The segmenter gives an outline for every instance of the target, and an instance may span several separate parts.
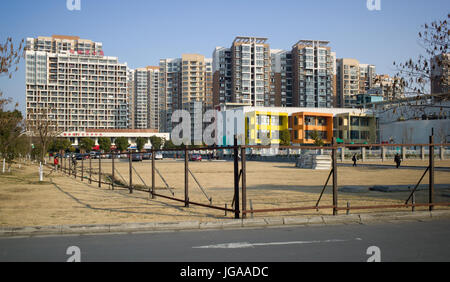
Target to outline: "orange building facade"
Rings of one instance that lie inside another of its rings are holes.
[[[302,112],[298,112],[292,114],[289,118],[289,127],[291,135],[291,140],[292,144],[314,144],[314,141],[311,136],[314,131],[317,131],[320,135],[325,144],[331,144],[333,136],[333,114],[322,113]]]

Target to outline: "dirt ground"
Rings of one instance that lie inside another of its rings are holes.
[[[0,176],[0,226],[21,226],[75,224],[99,224],[133,222],[172,221],[184,221],[189,220],[212,221],[221,218],[232,218],[233,214],[222,211],[192,205],[186,209],[183,203],[158,197],[152,201],[148,193],[135,190],[131,195],[128,189],[117,188],[113,191],[109,185],[93,183],[89,184],[87,179],[89,162],[84,160],[83,182],[81,179],[81,162],[78,162],[77,178],[70,177],[60,172],[51,172],[46,166],[43,184],[38,182],[37,165],[14,165],[12,172]],[[257,209],[314,206],[330,172],[295,168],[293,163],[249,162],[247,164],[247,209]],[[213,205],[230,208],[234,193],[233,163],[228,161],[204,161],[200,162],[189,162],[189,168],[203,188],[204,193],[191,175],[189,179],[189,197],[191,201],[208,204],[211,197]],[[422,175],[424,170],[412,169],[400,169],[338,167],[338,186],[409,185],[414,186]],[[348,202],[352,206],[397,204],[403,204],[410,192],[381,192],[368,190],[364,192],[354,193],[338,192],[338,205],[344,208]],[[156,167],[164,178],[177,198],[184,199],[184,161],[168,159],[156,162]],[[134,185],[145,188],[142,180],[151,187],[151,161],[132,162],[133,168],[132,180]],[[255,213],[253,217],[310,214],[332,214],[330,209],[268,213]],[[115,177],[122,182],[129,183],[129,164],[127,160],[115,161]],[[435,184],[450,184],[450,171],[435,171]],[[450,188],[435,190],[435,202],[449,202]],[[332,205],[331,178],[319,205]],[[173,196],[157,173],[156,184],[157,193]],[[106,175],[111,175],[111,160],[102,160],[102,180],[109,181]],[[416,202],[428,202],[428,191],[417,191]],[[92,177],[98,180],[98,160],[92,160]],[[406,165],[427,165],[426,161],[415,160],[403,162]],[[435,166],[450,167],[450,160],[437,161]],[[381,210],[356,210],[351,213],[372,212]],[[428,184],[428,176],[424,177],[422,184]]]

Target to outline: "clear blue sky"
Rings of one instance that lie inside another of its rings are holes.
[[[9,35],[17,41],[25,37],[49,36],[53,34],[76,35],[84,38],[102,42],[105,55],[119,57],[120,62],[126,62],[132,68],[158,64],[160,58],[180,57],[182,53],[199,53],[211,58],[213,50],[216,46],[230,46],[235,36],[248,35],[267,37],[271,48],[288,49],[300,39],[317,39],[329,41],[338,58],[345,57],[357,58],[361,63],[375,64],[379,73],[393,74],[392,62],[416,57],[422,50],[417,43],[417,35],[421,25],[440,19],[444,19],[450,11],[450,0],[381,0],[381,11],[369,11],[366,6],[366,0],[270,0],[178,0],[153,1],[149,0],[81,0],[81,11],[69,11],[66,7],[66,0],[10,0],[1,2],[0,42],[4,42]],[[20,104],[19,108],[24,112],[25,96],[25,81],[24,62],[19,65],[20,70],[14,74],[12,79],[0,77],[0,88],[6,97],[11,97]]]

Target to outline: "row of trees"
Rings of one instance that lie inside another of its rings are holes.
[[[52,142],[49,148],[48,152],[55,152],[66,151],[75,152],[76,148],[72,146],[70,140],[66,138],[55,138]],[[85,137],[80,139],[79,146],[78,145],[79,151],[84,153],[92,151],[95,146],[95,140],[89,137]],[[107,137],[99,137],[98,140],[99,149],[104,152],[110,152],[112,144],[111,139]],[[130,146],[126,137],[117,137],[114,142],[117,150],[121,152],[126,151]],[[149,137],[153,147],[159,150],[164,141],[161,137],[152,136],[153,137]],[[142,151],[144,147],[147,142],[147,138],[141,137],[136,138],[136,146],[138,151]]]

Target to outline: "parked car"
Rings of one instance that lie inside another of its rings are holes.
[[[132,161],[142,161],[143,159],[143,154],[141,153],[132,153],[132,156],[131,157]]]
[[[89,154],[90,158],[95,159],[99,158],[99,152],[91,151]]]
[[[151,159],[151,155],[153,154],[150,153],[143,153],[143,160],[147,160]]]
[[[163,154],[160,152],[156,152],[155,155],[155,160],[163,160]]]
[[[201,155],[199,154],[192,154],[189,159],[191,161],[201,161],[202,159]]]
[[[76,160],[78,160],[87,159],[89,156],[90,155],[78,153],[75,155]]]

